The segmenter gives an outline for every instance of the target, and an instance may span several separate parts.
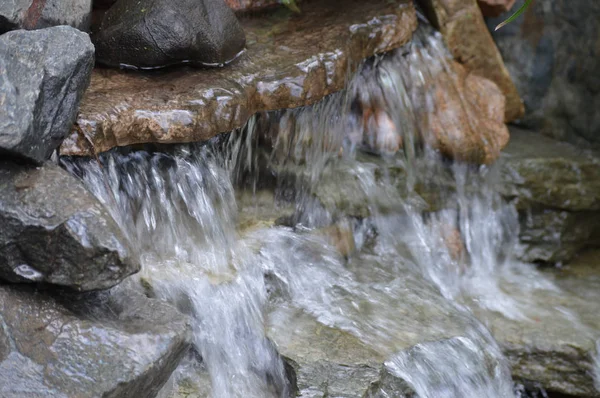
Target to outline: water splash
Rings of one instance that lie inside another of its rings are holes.
[[[527,318],[527,307],[502,291],[500,280],[525,284],[528,290],[555,288],[536,275],[537,283],[513,262],[511,252],[518,234],[516,211],[496,194],[494,169],[450,163],[428,146],[430,125],[424,116],[438,107],[426,84],[434,75],[451,73],[450,57],[439,34],[422,25],[410,46],[366,63],[344,92],[335,94],[313,107],[256,115],[244,129],[204,145],[179,145],[162,152],[118,150],[102,155],[99,161],[64,159],[64,166],[80,177],[111,212],[132,243],[142,262],[140,282],[148,294],[171,302],[194,319],[194,345],[200,360],[192,358],[181,367],[177,377],[191,379],[202,369],[209,373],[213,397],[287,397],[291,390],[282,359],[265,335],[269,305],[283,300],[315,317],[320,323],[347,331],[387,358],[386,367],[393,374],[405,380],[420,397],[515,397],[508,367],[495,341],[464,305],[475,297],[478,305],[518,320]],[[278,199],[294,203],[295,211],[288,227],[260,228],[239,233],[236,186],[256,192],[262,185],[273,188]],[[337,205],[327,206],[316,194],[328,172],[336,179],[339,168],[344,166],[356,182],[367,208],[360,218]],[[344,222],[351,235],[348,253],[342,253],[320,228]],[[438,208],[423,212],[430,205],[422,190],[436,193]],[[367,159],[360,152],[377,153],[379,163]]]

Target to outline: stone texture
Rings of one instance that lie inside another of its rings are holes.
[[[71,128],[76,116],[79,102],[88,84],[94,60],[94,48],[87,34],[70,27],[62,26],[34,31],[13,31],[0,36],[0,153],[21,157],[40,163],[47,159],[60,144]]]
[[[416,25],[415,11],[410,1],[404,0],[367,2],[352,0],[342,9],[333,0],[303,4],[302,14],[280,13],[267,14],[259,18],[248,18],[241,21],[247,37],[247,51],[240,59],[223,69],[205,70],[181,69],[152,74],[143,74],[104,70],[93,72],[91,85],[82,103],[76,128],[60,148],[63,155],[91,155],[114,147],[146,142],[167,143],[201,141],[244,125],[250,116],[259,111],[296,107],[312,104],[329,94],[343,89],[348,74],[365,58],[377,53],[387,52],[408,42]]]
[[[520,235],[521,247],[518,254],[521,259],[529,262],[560,263],[567,262],[585,247],[597,247],[600,243],[600,155],[590,150],[583,150],[569,144],[548,138],[540,134],[516,128],[511,128],[511,141],[505,150],[499,162],[501,167],[502,183],[499,189],[505,198],[515,202],[520,214]]]
[[[73,296],[55,297],[26,286],[0,285],[0,395],[4,398],[35,398],[100,397],[109,398],[154,397],[173,371],[189,347],[191,336],[187,319],[171,307],[157,300],[151,300],[130,290],[119,288],[109,293],[101,293],[85,296]]]
[[[586,146],[590,144],[600,147],[600,96],[600,11],[600,2],[593,0],[579,0],[575,3],[570,0],[536,0],[519,19],[492,34],[509,70],[525,102],[526,114],[522,121],[523,125],[559,139]],[[504,14],[497,18],[488,20],[488,27],[491,29],[510,14]],[[523,5],[523,0],[518,0],[514,8]]]
[[[505,102],[504,95],[492,81],[472,73],[467,73],[460,64],[454,62],[450,64],[451,72],[441,71],[425,84],[425,98],[432,98],[431,105],[416,109],[417,120],[422,121],[421,134],[425,135],[424,139],[426,143],[446,156],[452,159],[478,164],[492,164],[500,155],[501,149],[505,147],[509,139],[509,132],[503,121],[504,117]]]
[[[416,272],[398,261],[392,264],[362,253],[346,266],[361,286],[358,291],[346,292],[346,287],[334,284],[333,307],[329,312],[317,303],[315,316],[286,302],[275,301],[268,317],[267,334],[293,371],[291,378],[297,397],[335,397],[352,398],[375,397],[415,397],[412,383],[421,376],[426,377],[431,359],[423,353],[440,353],[433,370],[452,373],[435,374],[441,385],[431,382],[431,394],[441,394],[456,387],[460,380],[485,380],[484,374],[499,365],[491,352],[485,353],[476,349],[482,342],[477,334],[477,322],[466,312],[462,312],[442,297],[441,293]],[[302,298],[303,306],[311,308],[309,290]],[[461,339],[471,345],[469,350],[460,343]],[[455,359],[457,364],[448,366]]]
[[[550,393],[558,393],[570,396],[599,397],[600,391],[595,389],[593,375],[595,357],[599,354],[595,343],[600,337],[600,323],[597,315],[600,297],[600,259],[597,251],[583,256],[565,268],[548,270],[547,276],[557,288],[528,291],[521,286],[505,284],[501,287],[515,300],[523,304],[525,319],[509,319],[496,312],[475,309],[476,316],[486,324],[500,345],[511,365],[513,377],[517,382],[541,386]]]
[[[465,67],[468,71],[493,81],[501,90],[506,98],[505,121],[510,121],[520,118],[524,111],[523,104],[507,70],[503,63],[502,58],[486,26],[476,0],[421,0],[433,24],[440,29],[449,48],[455,59]]]
[[[0,34],[10,30],[19,29],[25,29],[29,30],[45,28],[60,25],[69,25],[83,31],[89,31],[92,6],[92,0],[9,0],[0,2]]]
[[[516,1],[517,0],[478,0],[478,4],[481,10],[484,17],[496,17],[499,15],[512,9]]]
[[[129,275],[139,270],[139,264],[132,260],[127,244],[118,227],[106,210],[83,186],[80,182],[61,169],[48,163],[40,168],[23,167],[8,163],[0,163],[0,223],[4,226],[0,231],[0,277],[11,282],[32,283],[40,282],[58,285],[81,291],[105,289],[115,285]]]
[[[135,0],[118,0],[105,14],[98,32],[94,36],[97,62],[110,66],[125,66],[139,68],[154,68],[183,63],[189,63],[201,66],[221,66],[235,59],[245,46],[245,34],[232,10],[224,4],[223,0],[149,0],[142,2]]]
[[[554,140],[537,133],[517,128],[511,128],[511,140],[500,160],[503,184],[501,188],[503,195],[508,198],[518,198],[518,208],[524,209],[532,205],[575,212],[580,211],[600,211],[600,154],[590,150],[581,149],[569,144]]]

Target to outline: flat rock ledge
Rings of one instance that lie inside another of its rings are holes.
[[[114,147],[143,143],[176,143],[204,141],[218,134],[242,127],[255,112],[311,105],[324,97],[343,88],[348,77],[365,58],[400,47],[409,41],[417,25],[415,8],[410,0],[377,1],[348,0],[342,8],[335,0],[303,3],[301,15],[282,9],[259,18],[245,17],[241,21],[247,37],[247,49],[234,63],[224,68],[210,69],[179,68],[149,73],[101,69],[94,70],[90,86],[83,99],[76,125],[60,148],[61,155],[87,156],[106,151]]]

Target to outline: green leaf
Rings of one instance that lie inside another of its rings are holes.
[[[300,9],[297,5],[295,0],[281,0],[281,3],[285,5],[287,7],[294,12],[299,13],[300,13]]]
[[[516,12],[503,22],[496,26],[495,31],[496,31],[516,19],[526,10],[533,0],[526,0],[525,2]]]

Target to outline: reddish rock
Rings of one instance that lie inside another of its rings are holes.
[[[511,121],[522,117],[524,113],[524,105],[510,76],[503,62],[502,58],[486,25],[476,0],[423,0],[422,2],[431,20],[442,33],[447,44],[454,58],[468,70],[476,75],[484,77],[494,82],[506,96],[505,122]]]
[[[478,3],[484,17],[496,17],[505,12],[509,11],[515,4],[516,0],[478,0]]]
[[[501,149],[507,145],[509,138],[509,132],[503,121],[505,112],[505,99],[503,94],[493,82],[473,73],[469,73],[459,63],[451,62],[452,73],[440,72],[425,87],[425,97],[432,98],[431,107],[423,107],[417,111],[421,123],[420,130],[426,143],[452,159],[479,164],[491,164],[499,157]]]

